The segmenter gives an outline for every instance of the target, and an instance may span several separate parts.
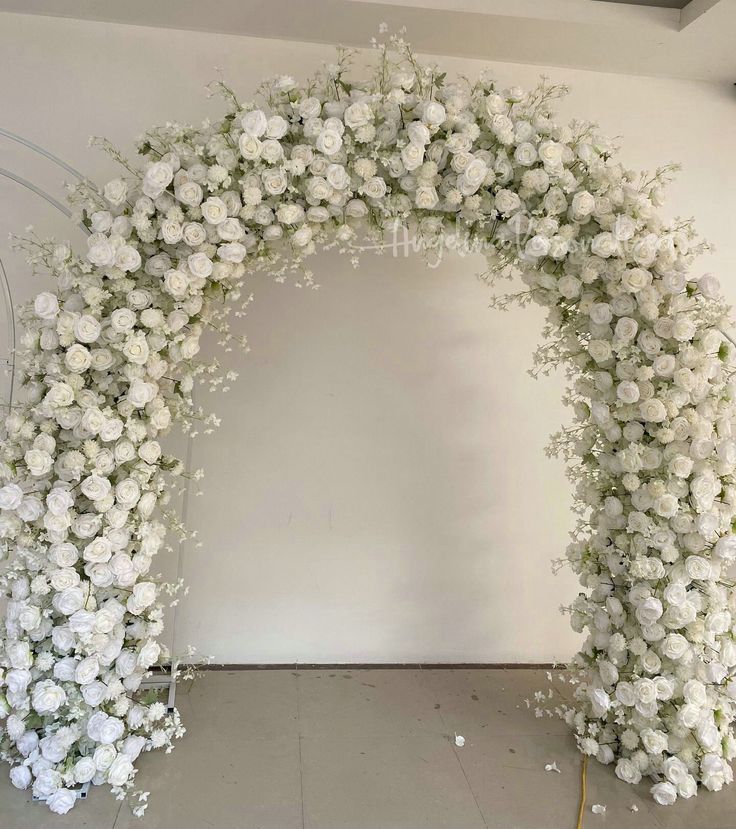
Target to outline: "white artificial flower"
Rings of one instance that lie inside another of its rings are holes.
[[[316,147],[322,153],[327,156],[332,156],[339,152],[343,144],[343,139],[340,133],[335,129],[326,128],[320,131],[316,139]]]
[[[662,781],[652,786],[650,791],[655,801],[660,805],[666,806],[671,805],[677,800],[677,791],[674,785],[667,781]]]
[[[57,317],[59,310],[58,296],[49,292],[42,292],[37,295],[34,301],[34,309],[36,316],[44,320],[51,320]]]
[[[258,138],[265,134],[268,127],[268,121],[267,117],[263,111],[259,109],[255,109],[244,114],[241,119],[242,128],[247,135]]]
[[[56,712],[60,707],[66,703],[66,694],[61,687],[50,680],[41,680],[34,685],[32,696],[32,704],[35,711],[41,715],[52,714]]]
[[[101,332],[101,325],[93,316],[86,314],[78,317],[74,324],[74,333],[77,339],[83,343],[91,343],[97,340]]]
[[[121,179],[115,179],[110,181],[104,186],[103,191],[104,198],[112,205],[118,207],[124,203],[126,199],[128,191],[127,183]]]
[[[22,489],[17,484],[9,483],[0,488],[0,509],[9,510],[16,510],[21,504],[24,494]]]
[[[153,199],[158,198],[173,180],[174,172],[171,166],[165,162],[155,162],[149,166],[144,175],[142,186],[142,190],[145,195]]]

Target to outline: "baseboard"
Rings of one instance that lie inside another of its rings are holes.
[[[443,663],[262,663],[242,663],[202,664],[197,666],[198,670],[211,671],[237,671],[280,670],[303,671],[342,670],[470,670],[478,669],[497,670],[561,669],[566,666],[558,663],[461,663],[441,662]]]

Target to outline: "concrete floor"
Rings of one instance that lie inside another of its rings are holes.
[[[580,785],[580,756],[562,722],[536,718],[523,702],[537,690],[549,688],[545,670],[463,670],[281,670],[210,672],[177,692],[177,703],[189,732],[169,757],[157,752],[141,757],[138,785],[151,791],[150,806],[142,823],[100,787],[66,816],[55,816],[10,785],[4,772],[0,780],[0,825],[1,829],[85,827],[96,829],[364,829],[575,829]],[[632,787],[617,781],[611,767],[589,764],[585,829],[621,829],[732,829],[736,824],[736,784],[718,795],[707,792],[670,808],[654,807],[644,786]],[[607,806],[604,816],[589,811],[595,802]],[[545,772],[544,766],[555,760],[562,773]],[[454,746],[455,733],[465,736],[465,747]]]

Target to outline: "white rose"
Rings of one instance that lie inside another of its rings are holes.
[[[258,109],[247,112],[241,117],[241,123],[244,131],[247,135],[258,138],[265,134],[268,128],[268,119],[264,112]]]
[[[426,186],[421,186],[417,188],[415,195],[415,200],[416,206],[420,209],[431,209],[435,207],[439,200],[438,195],[434,187]]]
[[[626,270],[622,276],[622,286],[631,293],[637,293],[652,283],[652,278],[651,273],[641,268],[633,268]]]
[[[633,404],[639,401],[640,395],[639,385],[636,382],[628,380],[623,380],[617,387],[617,398],[626,404]]]
[[[11,767],[10,774],[10,778],[12,785],[19,789],[26,789],[31,783],[31,778],[32,780],[30,769],[24,765]]]
[[[11,510],[15,510],[20,506],[23,499],[23,490],[17,484],[9,483],[0,488],[0,509]]]
[[[335,190],[341,191],[347,189],[350,183],[350,177],[344,166],[337,164],[330,164],[328,167],[325,175],[328,183]]]
[[[76,586],[72,586],[66,588],[54,596],[52,602],[55,609],[60,613],[68,616],[72,615],[83,607],[85,598],[85,594],[81,587]]]
[[[606,340],[591,340],[588,344],[588,352],[595,362],[600,364],[606,362],[612,358],[612,348],[610,343]]]
[[[132,509],[138,501],[140,497],[140,486],[134,478],[128,478],[119,482],[115,487],[115,495],[116,501],[121,508],[126,509]]]
[[[130,245],[123,245],[116,251],[115,262],[116,266],[125,272],[136,272],[141,266],[141,257],[138,251]]]
[[[86,545],[83,551],[83,557],[85,561],[92,563],[105,563],[109,561],[112,555],[112,548],[109,540],[105,537],[100,536]]]
[[[227,219],[228,215],[227,206],[219,197],[214,196],[209,198],[201,204],[201,209],[203,217],[207,222],[213,225],[218,225]]]
[[[142,408],[156,396],[156,388],[152,383],[148,383],[136,377],[131,383],[127,396],[129,402],[136,408]]]
[[[667,413],[664,405],[658,398],[651,398],[641,402],[639,409],[640,415],[645,421],[658,423],[665,420]]]
[[[28,642],[11,641],[5,643],[5,653],[12,668],[25,670],[31,667],[33,660]]]
[[[346,126],[354,130],[369,123],[373,119],[373,114],[368,103],[363,101],[359,101],[348,106],[345,111],[343,117]]]
[[[514,159],[519,165],[526,166],[530,166],[534,164],[538,157],[537,151],[533,144],[529,142],[523,142],[518,145],[514,153]]]
[[[713,548],[713,555],[717,558],[725,562],[730,563],[736,559],[736,535],[731,534],[721,537]]]
[[[96,764],[91,756],[83,756],[78,759],[73,768],[73,773],[74,779],[77,783],[82,784],[91,781],[97,772]]]
[[[609,232],[602,232],[595,236],[591,244],[591,252],[602,258],[608,258],[614,255],[618,249],[618,243],[613,234]]]
[[[128,187],[125,181],[119,178],[110,181],[103,187],[103,194],[106,200],[113,206],[120,206],[126,201]]]
[[[683,697],[687,703],[702,708],[707,703],[707,692],[704,684],[698,680],[694,679],[690,679],[683,685]]]
[[[645,678],[639,678],[634,683],[634,689],[638,702],[642,703],[646,705],[656,701],[656,685],[651,679]]]
[[[595,209],[596,203],[593,195],[586,191],[580,191],[574,195],[570,210],[572,219],[578,222],[586,220]]]
[[[158,198],[172,181],[174,176],[174,172],[171,166],[167,162],[160,161],[152,164],[145,172],[141,189],[146,196],[153,199]]]
[[[91,656],[83,659],[77,664],[74,675],[76,683],[80,685],[85,685],[93,681],[96,677],[99,671],[99,663],[97,657]]]
[[[100,322],[90,315],[81,315],[75,320],[74,327],[74,332],[76,339],[83,343],[91,343],[98,339],[101,331]]]
[[[439,127],[446,119],[446,111],[444,106],[440,103],[436,101],[427,101],[422,108],[422,121],[430,127]]]
[[[92,707],[98,707],[106,700],[108,690],[106,684],[95,680],[85,685],[81,690],[83,698],[87,704]]]
[[[93,759],[97,772],[106,772],[110,767],[118,754],[114,746],[109,744],[103,744],[96,748],[93,755]]]
[[[187,259],[187,266],[194,277],[205,278],[211,275],[213,271],[213,263],[206,254],[202,252],[198,252],[190,255]]]
[[[622,757],[618,761],[615,770],[616,776],[624,782],[635,785],[641,781],[642,777],[638,764],[631,759]]]
[[[121,754],[123,754],[133,761],[138,757],[145,746],[145,738],[139,735],[129,735],[124,741],[121,750]]]
[[[118,308],[113,311],[110,316],[110,327],[117,333],[126,333],[134,327],[136,322],[136,315],[134,311],[128,308]]]
[[[485,161],[480,158],[473,158],[466,167],[461,176],[459,176],[457,184],[459,190],[465,196],[471,195],[476,192],[486,178],[488,172],[488,168]]]
[[[5,687],[9,693],[19,696],[24,695],[29,684],[32,678],[29,669],[14,668],[7,672],[4,682]]]
[[[634,687],[629,681],[620,681],[616,686],[614,693],[617,700],[622,704],[626,706],[634,706],[637,698]]]
[[[688,576],[694,580],[700,580],[707,581],[711,576],[711,564],[707,559],[701,556],[691,555],[686,558],[685,563],[685,569]]]
[[[38,713],[42,715],[55,713],[66,701],[66,694],[62,688],[50,680],[43,680],[36,683],[33,689],[32,696],[32,701],[33,707]]]
[[[134,586],[132,594],[128,599],[128,609],[137,615],[144,609],[148,607],[155,601],[157,594],[156,586],[151,582],[139,582]]]
[[[60,773],[53,769],[43,768],[40,772],[36,774],[36,778],[33,784],[33,793],[36,797],[43,798],[48,798],[57,790],[61,787],[62,781]]]
[[[651,754],[660,754],[666,751],[668,746],[668,739],[666,734],[662,731],[649,728],[644,728],[641,733],[641,740],[647,752]]]
[[[268,118],[266,134],[268,138],[275,139],[279,139],[285,136],[289,128],[289,123],[286,119],[279,115],[274,115]]]
[[[67,813],[74,807],[77,798],[75,792],[66,788],[60,788],[47,798],[46,803],[47,807],[54,813],[62,815]]]
[[[107,782],[112,786],[123,786],[127,781],[131,775],[133,770],[133,765],[130,759],[126,756],[118,754],[110,766],[107,773]]]
[[[518,194],[506,189],[501,189],[496,193],[494,201],[496,210],[503,216],[507,216],[511,214],[521,206],[521,202]]]
[[[93,501],[101,500],[110,494],[112,487],[110,482],[107,478],[93,474],[83,480],[80,486],[82,493],[88,498]]]
[[[112,354],[109,349],[103,348],[96,348],[91,351],[91,366],[94,371],[105,371],[113,365],[114,359]]]
[[[63,567],[54,570],[49,579],[50,584],[55,591],[62,592],[68,588],[77,586],[80,582],[80,577],[76,570],[70,567]]]
[[[672,805],[677,800],[677,791],[674,785],[666,780],[655,784],[650,788],[650,792],[657,803],[664,806]]]
[[[431,139],[431,134],[429,128],[423,123],[418,121],[414,121],[409,123],[406,129],[410,141],[417,144],[424,145],[428,144]]]
[[[524,253],[528,256],[535,259],[541,257],[546,256],[549,251],[550,245],[550,241],[547,237],[540,235],[536,235],[527,241],[525,246]]]
[[[639,603],[636,609],[636,619],[644,626],[648,626],[655,623],[663,614],[663,607],[661,601],[655,597],[648,597]]]
[[[53,465],[53,459],[49,453],[43,450],[34,448],[27,451],[24,456],[24,461],[29,472],[35,477],[41,477],[47,474],[51,469]]]
[[[656,499],[653,506],[657,515],[666,518],[671,518],[677,514],[679,507],[679,501],[676,496],[668,493],[665,493]]]
[[[361,188],[361,191],[367,198],[380,199],[385,196],[387,189],[385,181],[376,175],[364,183]]]
[[[144,334],[141,332],[129,336],[122,348],[122,352],[129,362],[135,365],[142,365],[146,363],[150,354],[150,350]]]
[[[160,645],[156,642],[152,640],[148,640],[141,648],[138,654],[137,661],[138,665],[144,669],[147,669],[156,663],[160,655]]]
[[[197,183],[193,181],[185,181],[178,186],[175,193],[177,199],[185,205],[194,207],[201,203],[203,196],[203,191],[201,186]]]
[[[610,707],[610,697],[602,688],[590,688],[588,693],[592,708],[593,716],[601,718]]]
[[[417,169],[423,163],[425,150],[424,146],[410,141],[401,151],[401,159],[407,171],[412,171]]]
[[[34,311],[37,317],[46,320],[52,320],[59,314],[59,305],[57,296],[49,292],[42,292],[35,297],[34,304]]]
[[[730,783],[734,777],[731,769],[727,762],[721,757],[713,753],[704,755],[700,765],[701,777],[703,785],[711,791],[720,791],[724,785]]]
[[[305,225],[301,227],[293,234],[292,239],[293,244],[297,247],[303,247],[309,243],[312,239],[313,234],[312,230],[309,226]]]
[[[18,615],[18,622],[21,628],[26,631],[31,631],[39,626],[41,619],[41,611],[39,607],[34,605],[25,605],[20,611]]]
[[[335,129],[326,128],[320,131],[316,139],[316,147],[322,153],[327,156],[332,156],[339,152],[343,144],[343,139],[339,132]]]

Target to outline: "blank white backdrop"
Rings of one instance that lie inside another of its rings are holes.
[[[562,554],[573,521],[563,468],[542,455],[547,435],[567,419],[559,400],[564,384],[560,376],[534,381],[526,374],[543,319],[538,309],[491,312],[488,288],[475,278],[483,260],[452,258],[431,269],[420,258],[389,254],[365,257],[359,271],[334,254],[314,258],[318,292],[274,284],[261,275],[251,282],[256,301],[243,325],[252,351],[233,361],[242,375],[229,394],[206,397],[224,421],[217,434],[194,441],[193,464],[207,469],[203,495],[190,498],[188,522],[199,531],[202,547],[182,549],[181,568],[191,589],[168,629],[177,651],[190,644],[224,662],[548,661],[568,658],[578,641],[557,609],[575,596],[576,582],[567,572],[552,577],[549,560]],[[203,92],[218,66],[244,100],[262,76],[274,73],[306,76],[333,53],[327,46],[0,14],[0,124],[48,148],[96,179],[115,173],[108,160],[85,148],[88,134],[105,134],[126,150],[145,127],[167,120],[196,120],[221,111]],[[704,84],[513,64],[490,64],[502,84],[533,85],[540,73],[571,84],[572,92],[561,108],[564,116],[596,119],[610,135],[624,135],[623,159],[636,169],[679,159],[686,167],[669,194],[670,215],[697,215],[700,228],[721,250],[702,261],[702,270],[717,270],[730,297],[736,299],[732,234],[736,187],[732,153],[736,108],[732,90]],[[0,231],[20,230],[32,220],[40,231],[81,239],[61,217],[16,185],[0,179]],[[0,164],[59,194],[62,173],[21,148],[0,140]],[[18,300],[42,289],[2,241],[1,250]],[[445,68],[475,76],[487,63],[447,58]],[[167,575],[177,573],[176,554],[160,562]]]

